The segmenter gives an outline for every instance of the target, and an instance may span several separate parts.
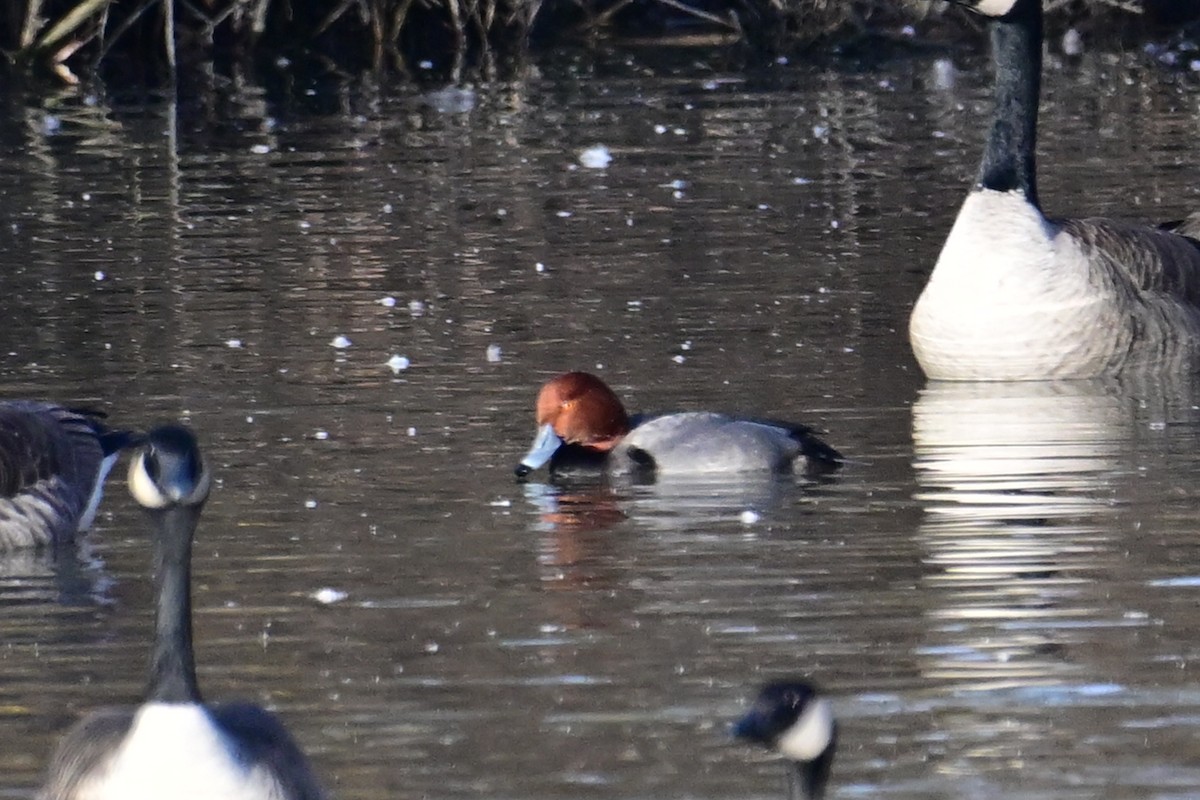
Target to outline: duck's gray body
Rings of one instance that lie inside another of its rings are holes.
[[[108,433],[95,414],[72,410],[53,404],[29,401],[0,402],[0,550],[69,543],[92,524],[100,498],[103,481],[116,459],[123,434]]]
[[[1036,122],[1040,85],[1042,26],[1041,0],[960,0],[991,20],[996,79],[996,107],[977,182],[963,205],[910,319],[910,341],[920,365],[929,378],[953,380],[1026,380],[1099,377],[1134,370],[1194,371],[1200,364],[1200,246],[1197,214],[1165,230],[1100,219],[1055,220],[1044,215],[1038,201],[1035,164]]]
[[[608,459],[608,471],[614,474],[632,473],[651,467],[660,476],[678,476],[716,474],[735,472],[784,472],[791,469],[794,461],[805,453],[805,441],[816,441],[807,428],[741,419],[710,412],[683,412],[650,417],[638,423],[612,450]]]

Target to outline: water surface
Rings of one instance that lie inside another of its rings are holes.
[[[726,727],[765,678],[812,675],[831,693],[843,723],[832,796],[1082,798],[1195,797],[1200,689],[1191,677],[1199,636],[1197,393],[1186,381],[1004,386],[927,386],[907,349],[906,318],[973,172],[989,102],[984,60],[961,54],[877,66],[785,64],[749,77],[696,62],[670,71],[632,60],[592,71],[545,69],[516,82],[433,96],[370,82],[296,87],[288,102],[246,86],[210,106],[136,105],[86,94],[7,104],[0,126],[1,365],[7,394],[97,405],[123,426],[184,417],[199,431],[220,477],[197,537],[195,574],[198,669],[207,696],[254,698],[281,712],[339,798],[776,798],[783,792],[779,764],[729,739]],[[75,554],[6,556],[0,564],[0,795],[30,797],[55,739],[77,716],[98,705],[135,702],[143,682],[149,606],[147,526],[114,479],[97,527]],[[819,425],[852,462],[832,479],[632,486],[516,484],[511,469],[533,436],[532,401],[540,381],[569,368],[601,373],[635,410],[718,409]],[[1053,211],[1177,219],[1195,205],[1196,88],[1132,57],[1095,55],[1049,69],[1041,160],[1043,201]],[[580,167],[577,151],[600,142],[613,153],[606,171]]]

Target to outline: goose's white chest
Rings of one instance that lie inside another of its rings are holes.
[[[1019,193],[977,189],[966,198],[928,282],[910,317],[910,338],[916,357],[929,377],[960,380],[1011,380],[1098,375],[1125,344],[1113,332],[1117,301],[1111,290],[1093,279],[1088,262],[1076,242],[1053,225]]]
[[[281,797],[273,780],[255,765],[240,762],[228,740],[214,724],[206,710],[199,705],[151,703],[140,708],[124,741],[102,771],[81,785],[76,794],[77,800],[270,800]]]

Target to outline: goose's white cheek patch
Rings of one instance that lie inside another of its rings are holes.
[[[832,709],[827,700],[820,699],[810,703],[792,726],[779,738],[778,749],[781,754],[795,761],[812,761],[828,748],[832,740],[834,727]]]

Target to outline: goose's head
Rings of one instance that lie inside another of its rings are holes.
[[[128,475],[129,490],[138,504],[149,510],[160,510],[175,507],[200,507],[207,499],[211,485],[211,475],[194,434],[188,429],[176,424],[167,424],[154,429],[144,436],[141,449],[131,462]]]
[[[792,779],[799,781],[799,797],[822,798],[836,746],[836,725],[829,702],[809,683],[799,680],[785,680],[768,684],[761,689],[752,707],[733,728],[736,736],[759,744],[778,753],[792,763]]]

